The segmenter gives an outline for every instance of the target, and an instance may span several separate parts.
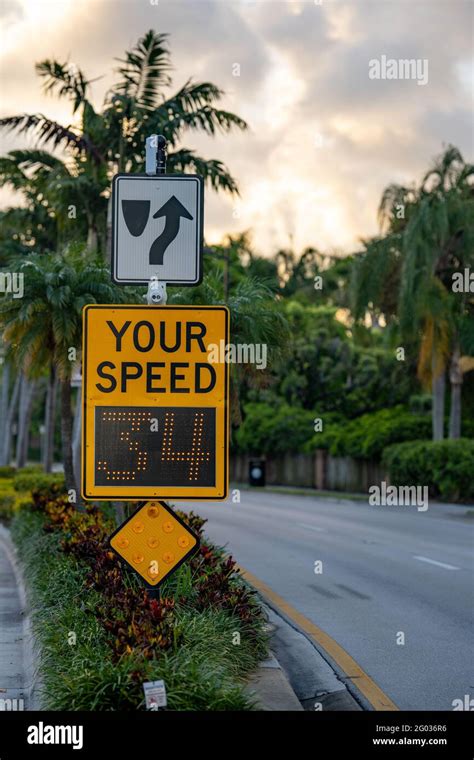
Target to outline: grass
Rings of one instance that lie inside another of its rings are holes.
[[[114,661],[110,637],[95,611],[101,600],[100,592],[83,587],[89,567],[62,551],[60,532],[44,532],[44,515],[23,508],[13,515],[11,530],[23,568],[32,611],[33,628],[41,650],[41,708],[49,710],[144,710],[143,681],[165,679],[169,710],[251,710],[255,705],[245,688],[245,678],[266,654],[267,646],[263,626],[249,627],[230,611],[212,607],[201,610],[192,607],[195,595],[190,567],[184,564],[162,589],[162,594],[175,597],[175,631],[177,644],[148,660],[132,650]],[[125,582],[133,586],[140,581],[127,573]]]

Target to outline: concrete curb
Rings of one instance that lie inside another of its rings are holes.
[[[250,678],[248,682],[247,689],[252,697],[256,698],[258,705],[258,709],[265,711],[303,711],[303,708],[287,678],[280,664],[271,651],[269,657],[259,665],[258,669]]]
[[[306,636],[283,616],[275,607],[270,606],[261,597],[261,602],[267,618],[267,629],[270,634],[270,654],[248,681],[248,690],[258,703],[258,709],[268,711],[359,711],[370,708],[369,704],[362,706],[348,690],[347,684]]]
[[[39,648],[35,639],[30,616],[27,611],[29,607],[22,569],[18,559],[16,551],[8,530],[4,525],[0,524],[0,543],[5,551],[14,573],[21,607],[22,621],[23,667],[25,710],[40,710],[39,691],[40,682],[38,674]]]
[[[296,696],[305,711],[360,711],[369,707],[368,705],[362,706],[348,689],[347,684],[306,635],[284,617],[277,608],[265,605],[272,633],[272,647],[286,673]]]

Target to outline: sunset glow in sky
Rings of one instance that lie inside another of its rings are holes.
[[[350,252],[356,248],[358,239],[377,232],[376,212],[382,189],[391,182],[409,183],[418,180],[445,144],[454,143],[468,160],[473,158],[472,123],[472,41],[473,3],[460,0],[372,0],[333,1],[277,0],[107,0],[5,0],[2,4],[1,115],[40,111],[68,125],[72,118],[68,102],[43,95],[34,71],[34,62],[50,57],[77,63],[90,78],[103,77],[93,84],[94,103],[99,107],[104,93],[113,81],[113,62],[149,28],[169,33],[176,91],[188,78],[213,81],[227,92],[222,107],[232,110],[249,122],[250,131],[212,138],[190,133],[182,142],[206,157],[223,160],[239,182],[241,197],[238,201],[206,192],[205,226],[207,242],[217,242],[225,233],[252,229],[256,250],[269,255],[292,241],[297,251],[310,244],[326,251]],[[422,86],[412,79],[369,79],[369,60],[383,56],[396,59],[427,59],[429,80]],[[2,136],[2,152],[34,143],[10,134]],[[4,206],[12,203],[13,195],[3,189],[0,200]],[[240,76],[234,76],[236,63],[240,65]]]

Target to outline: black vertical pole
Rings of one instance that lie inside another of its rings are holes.
[[[157,140],[156,172],[156,174],[165,174],[166,172],[167,150],[166,152],[167,141],[163,135],[158,135]]]

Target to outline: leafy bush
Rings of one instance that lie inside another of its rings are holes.
[[[235,435],[236,449],[241,452],[255,455],[262,454],[280,455],[289,452],[313,453],[317,449],[327,449],[332,456],[349,456],[361,459],[381,458],[383,451],[392,444],[415,440],[431,440],[432,428],[431,414],[411,412],[406,406],[401,405],[365,414],[351,420],[346,419],[336,412],[326,412],[320,413],[284,404],[277,406],[273,403],[251,402],[245,405],[245,419]],[[469,420],[463,420],[463,433],[465,437],[474,436],[474,423]],[[314,419],[321,416],[324,431],[314,433]]]
[[[432,409],[432,395],[429,393],[424,393],[422,394],[415,394],[410,397],[408,401],[409,410],[414,413],[421,414],[430,414]]]
[[[318,448],[327,448],[332,456],[351,456],[357,458],[379,458],[386,447],[393,443],[424,438],[429,439],[431,434],[431,417],[426,415],[413,414],[400,405],[390,409],[386,409],[363,415],[356,419],[333,425],[325,425],[324,432],[314,435],[305,449],[308,453]]]
[[[44,469],[42,465],[38,463],[39,464],[34,464],[26,465],[19,470],[17,470],[17,472],[21,472],[25,474],[44,473]]]
[[[16,471],[14,467],[10,466],[0,466],[0,478],[3,479],[5,478],[10,479],[14,476],[15,472]]]
[[[11,490],[2,490],[0,493],[0,520],[9,520],[12,515],[16,497],[16,493]]]
[[[25,468],[16,472],[13,478],[14,487],[16,491],[26,492],[44,489],[46,489],[53,484],[60,486],[64,486],[64,475],[60,473],[51,474],[45,473],[39,469]]]
[[[245,419],[236,434],[235,439],[239,451],[252,454],[281,454],[291,451],[299,451],[304,443],[311,437],[314,429],[314,419],[317,415],[313,412],[283,404],[276,408],[263,403],[252,402],[245,405]]]
[[[398,362],[393,351],[375,346],[363,346],[354,341],[347,327],[337,319],[337,306],[306,306],[290,301],[285,306],[292,337],[279,361],[272,365],[272,390],[284,403],[310,410],[319,409],[322,413],[337,412],[349,419],[380,409],[392,407],[405,401],[410,395],[418,390],[414,369],[408,362]]]
[[[440,496],[446,499],[464,501],[474,498],[474,440],[468,439],[459,440],[429,441],[419,441],[396,444],[388,447],[384,452],[382,461],[387,468],[391,482],[395,485],[428,485],[431,496]]]
[[[201,550],[162,585],[160,598],[154,598],[109,549],[108,538],[113,526],[103,511],[89,505],[85,513],[75,509],[56,483],[49,488],[36,490],[28,508],[17,513],[12,524],[12,533],[22,561],[29,566],[28,581],[31,598],[35,600],[34,627],[42,648],[41,673],[44,686],[43,708],[47,709],[92,710],[134,710],[143,708],[143,681],[165,678],[168,696],[168,709],[200,710],[227,710],[250,709],[254,705],[239,681],[266,653],[266,637],[263,631],[263,616],[254,594],[238,576],[233,559],[207,542],[202,534],[205,520],[194,514],[178,513],[201,537]],[[233,647],[233,636],[237,630],[241,637],[241,646]],[[68,638],[71,631],[77,635],[72,646]]]

